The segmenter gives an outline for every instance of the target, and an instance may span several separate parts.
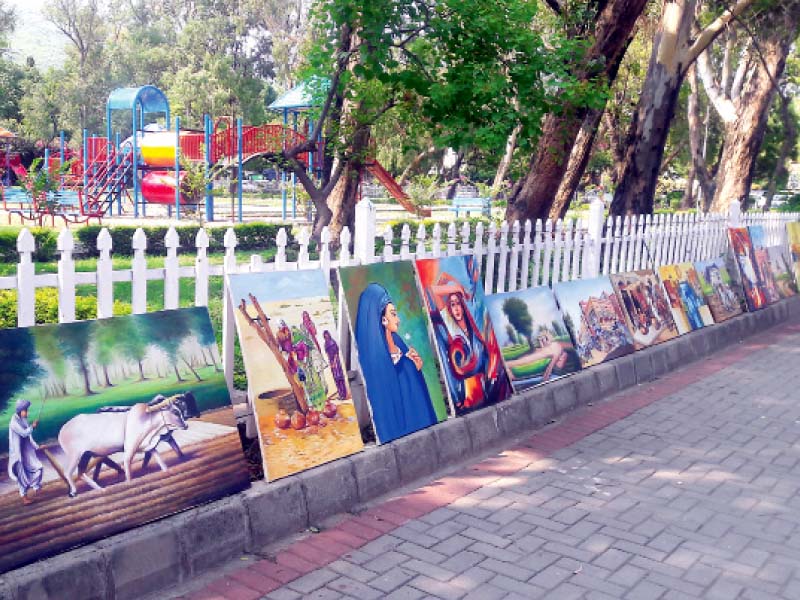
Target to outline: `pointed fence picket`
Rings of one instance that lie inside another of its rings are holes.
[[[786,222],[800,220],[800,213],[741,214],[734,205],[729,215],[665,215],[604,218],[602,201],[592,205],[587,219],[502,223],[449,225],[442,240],[442,227],[437,223],[430,229],[421,224],[413,231],[406,223],[397,241],[391,227],[380,233],[384,249],[376,253],[376,209],[367,201],[358,203],[355,232],[344,226],[335,245],[328,227],[322,230],[318,243],[312,243],[310,231],[303,227],[293,237],[296,260],[289,260],[290,234],[286,228],[279,229],[275,241],[275,258],[268,263],[256,254],[243,264],[237,263],[236,251],[238,243],[233,228],[226,231],[223,242],[225,253],[222,264],[211,264],[208,257],[209,233],[201,228],[194,239],[194,265],[181,267],[178,260],[179,240],[176,230],[171,227],[164,239],[166,254],[163,268],[147,268],[148,239],[141,227],[133,234],[131,268],[114,270],[112,261],[113,245],[109,231],[102,228],[95,243],[99,254],[95,273],[75,271],[75,241],[69,229],[61,231],[56,244],[60,257],[56,273],[35,273],[33,235],[24,228],[17,238],[18,262],[16,276],[0,277],[0,290],[16,290],[18,326],[30,326],[36,323],[35,300],[37,288],[57,288],[59,302],[58,321],[65,323],[75,321],[76,286],[95,285],[98,319],[112,316],[114,308],[114,282],[131,281],[130,301],[133,314],[148,312],[147,281],[164,281],[164,309],[180,307],[180,279],[194,280],[194,305],[209,305],[209,279],[239,272],[290,271],[305,268],[321,268],[340,295],[338,306],[340,346],[347,355],[351,349],[346,309],[334,272],[339,266],[443,256],[472,255],[483,278],[486,293],[510,291],[631,270],[656,269],[661,265],[714,258],[727,250],[727,227],[762,225],[769,245],[786,244]],[[222,333],[223,367],[227,383],[232,389],[234,342],[234,306],[223,283]]]

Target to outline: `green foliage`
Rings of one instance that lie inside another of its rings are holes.
[[[275,245],[275,238],[282,225],[265,223],[246,223],[234,225],[238,250],[261,250]],[[133,256],[132,239],[137,228],[132,226],[116,226],[108,228],[112,239],[112,250],[115,255]],[[165,226],[142,227],[147,238],[147,255],[163,255],[166,251],[164,239],[169,228]],[[97,226],[87,226],[75,231],[86,256],[99,256],[96,244],[97,237],[103,227]],[[176,226],[180,244],[178,253],[195,253],[195,239],[200,225]],[[227,228],[223,227],[215,227],[206,230],[209,236],[209,252],[224,252],[224,238]]]
[[[775,210],[782,212],[800,212],[800,194],[795,194],[789,198],[787,202],[776,209]]]
[[[57,236],[54,230],[45,228],[32,228],[30,231],[34,237],[36,249],[34,253],[34,261],[47,262],[55,259],[57,247]],[[17,262],[19,257],[17,250],[17,239],[21,228],[15,227],[4,227],[0,229],[0,262],[13,263]]]
[[[58,323],[58,291],[54,288],[37,288],[35,294],[35,324]],[[17,326],[17,290],[0,290],[0,328],[12,328]],[[76,296],[76,320],[88,320],[96,318],[97,310],[96,296]],[[123,315],[131,313],[131,304],[115,299],[113,309],[113,315]]]
[[[533,321],[526,304],[522,299],[511,297],[503,301],[502,309],[514,329],[529,340],[529,345],[532,345],[531,339],[533,332]]]
[[[6,404],[11,397],[25,386],[27,382],[40,372],[40,368],[36,360],[35,346],[30,331],[18,329],[0,330],[0,411],[5,410]]]

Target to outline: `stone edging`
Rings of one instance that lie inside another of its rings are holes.
[[[778,323],[800,316],[800,298],[792,298],[755,313],[749,313],[525,392],[499,404],[459,418],[455,418],[397,440],[272,483],[256,482],[246,491],[21,568],[0,576],[0,599],[29,600],[36,598],[136,598],[184,582],[206,570],[293,534],[336,514],[350,511],[385,494],[478,455],[525,432],[543,427],[555,417],[637,384],[645,383]]]

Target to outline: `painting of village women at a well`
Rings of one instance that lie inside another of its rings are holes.
[[[236,324],[253,407],[256,416],[266,480],[274,480],[362,450],[363,443],[338,344],[338,337],[326,280],[321,270],[306,271],[233,274],[229,276],[230,295],[235,305]]]
[[[740,297],[736,290],[736,285],[728,271],[723,257],[711,260],[695,262],[694,266],[698,276],[701,289],[713,318],[716,323],[720,323],[742,312]]]
[[[435,340],[446,385],[456,413],[460,414],[506,399],[512,391],[502,360],[501,352],[484,303],[483,283],[479,270],[479,260],[471,256],[459,256],[416,260],[416,266],[427,310],[433,327]]]
[[[243,489],[250,483],[208,312],[204,307],[98,320],[15,329],[0,329],[0,541],[0,572],[82,544],[87,543]]]
[[[798,290],[794,278],[792,265],[788,255],[784,248],[780,246],[769,246],[767,250],[771,270],[780,298],[788,298],[797,294]]]
[[[753,252],[753,260],[757,274],[758,280],[766,298],[767,304],[772,304],[778,301],[781,297],[771,263],[768,244],[763,226],[750,226],[747,228],[751,241]]]
[[[516,392],[579,371],[580,361],[551,290],[546,285],[518,291],[494,294],[486,297],[487,308],[502,354],[508,375]]]
[[[351,326],[378,442],[384,443],[447,419],[448,406],[440,382],[426,314],[423,308],[412,262],[407,261],[340,268],[339,275],[348,311]]]
[[[748,311],[756,311],[768,305],[767,295],[762,284],[753,246],[748,229],[744,227],[738,228],[729,228],[728,233],[730,244],[730,250],[733,256],[737,269],[738,280],[742,289]]]
[[[632,335],[635,347],[639,349],[671,339],[679,334],[671,313],[669,303],[658,278],[652,270],[642,270],[633,272],[611,275],[612,286],[619,298],[628,327]]]
[[[627,327],[619,299],[615,293],[608,277],[600,277],[592,279],[556,283],[554,290],[566,324],[572,335],[582,366],[587,367],[631,353],[635,348],[631,334]]]

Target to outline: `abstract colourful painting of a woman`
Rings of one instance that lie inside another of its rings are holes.
[[[502,364],[500,351],[484,305],[482,284],[471,257],[450,257],[443,259],[427,259],[416,262],[443,364],[443,368],[456,412],[460,413],[506,398],[510,392],[510,384]]]
[[[399,332],[401,323],[395,306],[386,289],[378,283],[369,283],[359,297],[354,331],[359,357],[378,439],[384,443],[436,423],[437,419],[426,383],[422,373],[423,362],[416,350],[405,343]]]

